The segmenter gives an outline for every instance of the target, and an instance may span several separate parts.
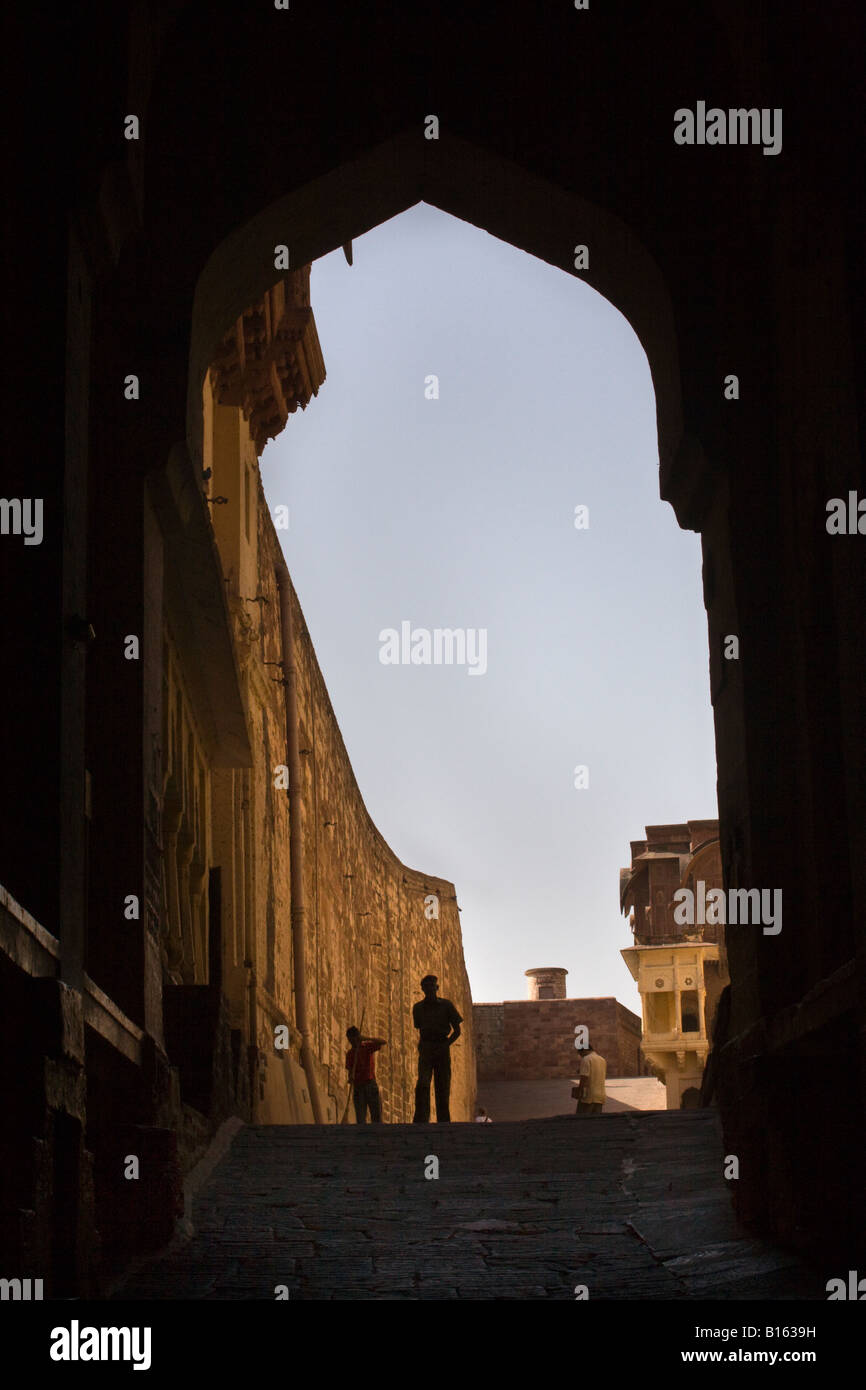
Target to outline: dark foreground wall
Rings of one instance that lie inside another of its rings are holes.
[[[81,990],[85,946],[118,965],[119,1005],[141,1035],[119,1040],[141,1080],[139,1122],[161,1128],[161,1010],[144,919],[115,946],[117,903],[146,877],[145,677],[120,700],[106,642],[142,629],[147,597],[143,480],[181,442],[197,460],[196,413],[204,367],[232,321],[274,281],[273,244],[289,240],[293,264],[303,264],[423,198],[591,282],[629,317],[648,353],[659,410],[660,490],[683,526],[701,531],[718,762],[720,831],[726,885],[783,888],[785,925],[776,937],[747,926],[728,932],[732,1008],[718,1046],[718,1096],[729,1150],[740,1155],[737,1207],[756,1226],[805,1249],[845,1259],[861,1213],[861,1153],[853,1136],[864,1115],[864,878],[866,856],[864,535],[827,533],[827,499],[866,494],[862,452],[866,382],[862,316],[864,221],[859,107],[862,13],[852,6],[608,2],[583,10],[522,4],[426,8],[174,4],[69,6],[8,44],[20,85],[6,83],[23,120],[9,128],[3,309],[7,312],[4,494],[45,500],[45,537],[38,547],[0,536],[3,648],[15,664],[0,693],[0,883],[59,939],[64,987]],[[22,1074],[42,1075],[48,1035],[65,1089],[48,1091],[40,1164],[63,1173],[74,1138],[80,1044],[56,1044],[62,997],[57,985],[41,1024],[14,1034]],[[674,143],[674,111],[706,102],[783,111],[782,150]],[[88,842],[86,729],[110,740],[112,764],[124,767],[106,843]],[[103,866],[100,911],[85,901],[87,857]],[[121,394],[126,371],[140,375],[141,400],[132,407]],[[123,139],[126,114],[139,115],[139,140]],[[424,139],[427,114],[439,115],[440,140]],[[575,245],[589,246],[588,269],[574,270]],[[723,659],[727,635],[739,636],[739,659]]]

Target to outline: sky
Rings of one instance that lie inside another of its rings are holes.
[[[355,240],[351,268],[339,250],[312,265],[311,299],[328,376],[315,397],[261,456],[261,473],[269,506],[289,506],[290,526],[279,535],[358,783],[373,822],[404,864],[456,883],[472,998],[477,1002],[527,998],[527,968],[565,966],[568,997],[614,996],[640,1014],[638,991],[619,952],[633,940],[618,905],[619,871],[646,825],[716,816],[716,775],[699,536],[679,530],[671,507],[659,499],[655,405],[649,366],[635,332],[616,308],[578,279],[432,207],[420,204]],[[462,629],[467,645],[463,662],[432,661],[434,629]]]

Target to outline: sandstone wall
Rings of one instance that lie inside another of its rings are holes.
[[[574,1046],[574,1029],[579,1023],[588,1026],[590,1043],[606,1060],[608,1077],[639,1076],[642,1070],[639,1050],[641,1023],[639,1018],[613,998],[505,1001],[501,1004],[478,1004],[474,1006],[478,1044],[478,1074],[480,1079],[553,1079],[575,1076],[579,1058]]]
[[[441,995],[452,999],[464,1019],[462,1037],[452,1050],[452,1120],[472,1119],[475,1094],[472,1000],[463,955],[455,885],[404,866],[393,853],[369,817],[355,778],[296,595],[292,592],[297,657],[307,938],[306,972],[313,1050],[320,1065],[322,1099],[329,1097],[330,1118],[340,1117],[347,1092],[345,1076],[346,1028],[353,1023],[389,1041],[376,1060],[385,1121],[403,1122],[412,1120],[418,1039],[411,1020],[411,1004],[422,996],[418,981],[429,972],[439,976]],[[274,787],[273,766],[285,761],[285,731],[280,667],[266,664],[280,659],[279,608],[274,569],[280,543],[261,493],[258,524],[259,593],[264,594],[260,664],[271,679],[250,706],[254,755],[254,838],[261,850],[256,869],[257,971],[261,1022],[258,1041],[270,1074],[284,1062],[274,1054],[271,1024],[294,1019],[290,916],[287,792]],[[293,1077],[275,1082],[272,1074],[261,1081],[262,1118],[282,1118],[281,1085],[288,1091]],[[425,916],[425,902],[433,894],[438,900],[438,919]]]
[[[500,1003],[476,1003],[473,1008],[478,1079],[499,1079],[505,1077],[504,1028],[504,1005]]]

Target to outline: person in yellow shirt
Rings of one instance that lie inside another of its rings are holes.
[[[605,1099],[606,1061],[590,1046],[579,1050],[581,1058],[579,1069],[579,1093],[576,1111],[578,1115],[584,1114],[601,1113]]]

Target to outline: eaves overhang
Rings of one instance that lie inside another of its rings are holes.
[[[715,837],[703,842],[693,855],[683,857],[686,861],[681,866],[680,886],[685,887],[690,877],[694,877],[704,871],[704,867],[711,857],[718,853],[720,844],[719,837]]]

